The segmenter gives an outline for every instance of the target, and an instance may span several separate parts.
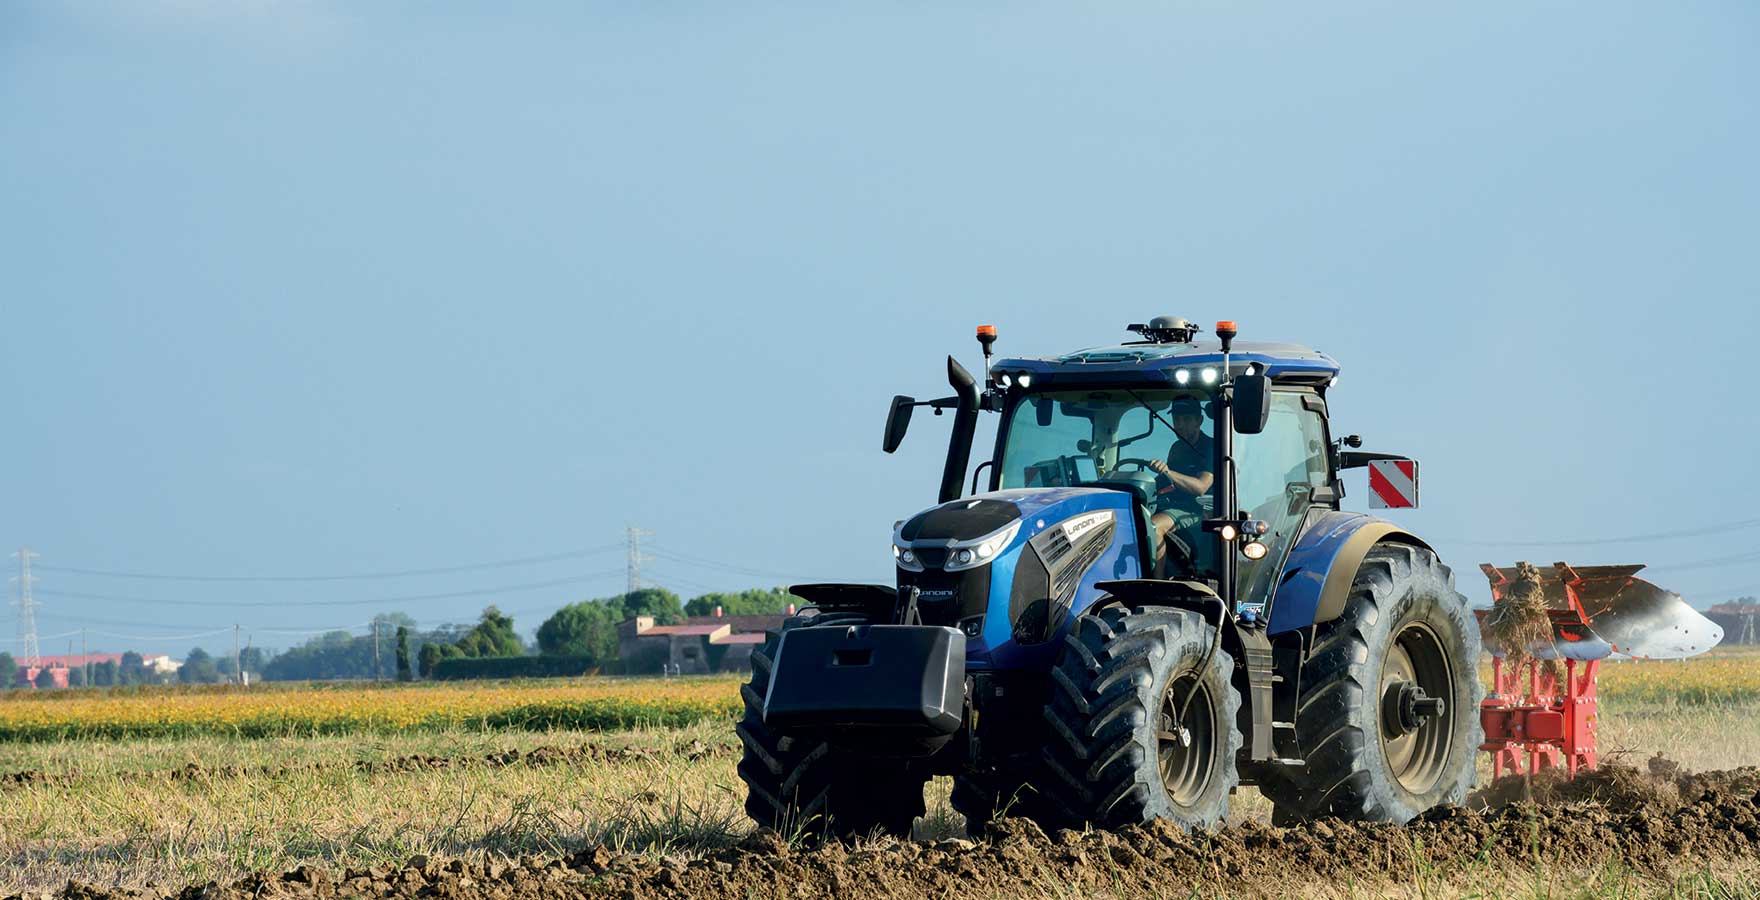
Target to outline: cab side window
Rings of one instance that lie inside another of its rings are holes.
[[[1329,484],[1324,424],[1319,413],[1306,408],[1303,402],[1306,392],[1279,392],[1273,394],[1270,416],[1261,434],[1236,436],[1235,449],[1238,497],[1241,510],[1251,519],[1266,521],[1270,530],[1261,539],[1270,552],[1259,561],[1241,558],[1238,570],[1238,596],[1248,604],[1268,601],[1284,558],[1309,507],[1315,489]]]

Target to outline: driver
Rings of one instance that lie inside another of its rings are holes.
[[[1164,565],[1167,559],[1164,550],[1167,533],[1177,527],[1182,531],[1191,530],[1204,516],[1197,499],[1209,493],[1213,482],[1214,440],[1202,432],[1202,406],[1197,398],[1183,395],[1172,402],[1170,412],[1176,439],[1172,442],[1165,462],[1152,462],[1149,467],[1158,474],[1158,511],[1150,519],[1155,531],[1156,546]],[[1196,541],[1188,539],[1187,544],[1195,549]]]

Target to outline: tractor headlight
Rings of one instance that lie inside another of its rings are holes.
[[[918,572],[923,571],[923,567],[910,547],[903,547],[894,542],[892,549],[896,563],[901,568],[909,571]]]
[[[974,542],[968,542],[950,549],[945,569],[949,571],[958,571],[986,564],[1002,552],[1014,538],[1019,530],[1022,521],[1018,519],[1001,529]]]
[[[1264,558],[1268,552],[1266,545],[1256,540],[1250,540],[1242,545],[1241,552],[1247,559],[1256,561]]]
[[[1187,384],[1190,380],[1190,371],[1186,369],[1179,369],[1174,371],[1174,379],[1177,384],[1183,386]]]

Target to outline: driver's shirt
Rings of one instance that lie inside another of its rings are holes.
[[[1213,437],[1199,433],[1195,444],[1189,443],[1182,438],[1176,437],[1169,450],[1166,462],[1172,471],[1190,477],[1199,477],[1213,472],[1215,447]],[[1158,479],[1161,483],[1160,506],[1175,506],[1196,511],[1200,509],[1196,497],[1177,487],[1172,487],[1171,482],[1163,476]]]

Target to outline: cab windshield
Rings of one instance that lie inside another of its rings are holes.
[[[1202,576],[1217,572],[1216,542],[1200,528],[1214,513],[1216,451],[1211,392],[1186,389],[1056,391],[1022,398],[1009,420],[999,466],[998,486],[1004,489],[1090,485],[1127,486],[1137,495],[1147,535],[1152,531],[1159,577],[1175,577],[1181,572]],[[1237,507],[1249,518],[1267,523],[1262,541],[1270,551],[1258,560],[1242,560],[1236,571],[1241,595],[1261,604],[1274,591],[1283,560],[1318,492],[1331,484],[1323,409],[1312,390],[1275,391],[1262,433],[1237,436],[1234,447]]]
[[[1183,462],[1189,470],[1201,464],[1206,474],[1210,468],[1213,426],[1209,411],[1209,393],[1195,390],[1112,388],[1035,394],[1023,398],[1011,418],[1003,445],[998,484],[1000,488],[1071,486],[1095,482],[1124,483],[1138,488],[1140,502],[1151,506],[1182,499],[1165,490],[1169,479],[1158,475],[1156,466]],[[1210,498],[1185,496],[1194,507]],[[1183,419],[1184,437],[1176,429],[1176,421]]]

